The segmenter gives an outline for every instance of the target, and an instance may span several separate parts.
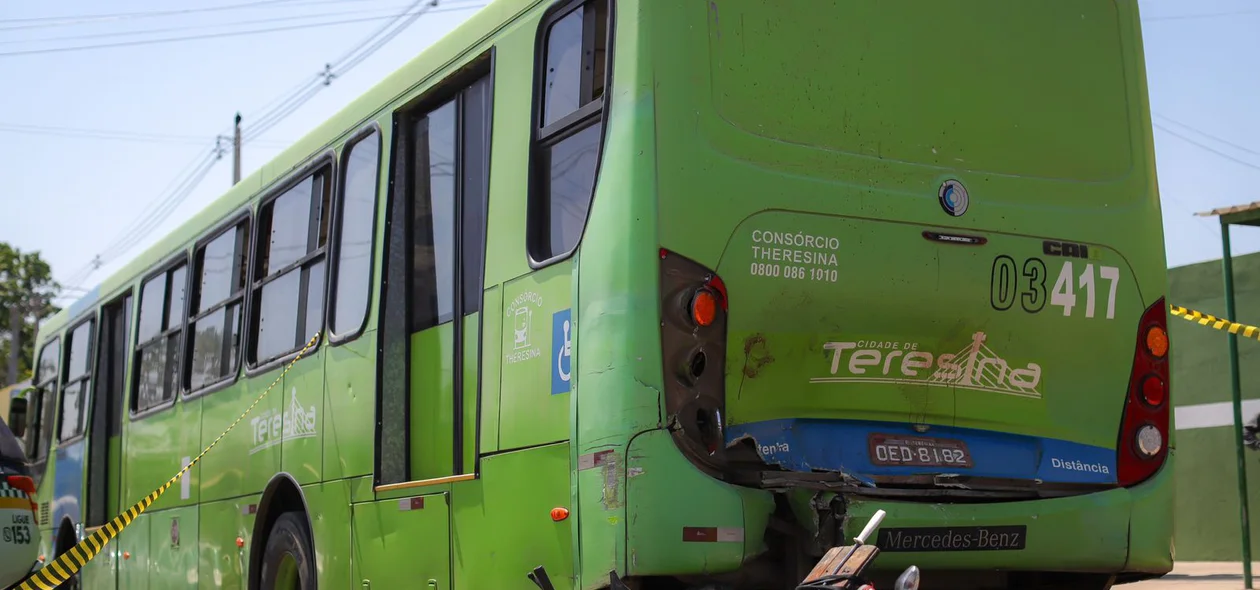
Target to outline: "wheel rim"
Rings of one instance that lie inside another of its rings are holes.
[[[276,590],[301,590],[300,578],[297,561],[291,553],[285,553],[277,565],[276,582],[275,586]]]

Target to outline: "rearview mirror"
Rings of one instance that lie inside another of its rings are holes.
[[[7,418],[7,423],[10,429],[17,438],[21,439],[25,437],[27,426],[27,414],[28,400],[24,398],[20,397],[11,400],[9,414]]]

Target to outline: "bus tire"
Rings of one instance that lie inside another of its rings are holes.
[[[73,526],[67,521],[63,523],[58,537],[56,558],[67,553],[76,543],[75,535]],[[80,573],[76,572],[73,576],[69,577],[62,585],[58,586],[58,590],[78,590],[82,587],[81,582]]]
[[[310,531],[303,513],[294,511],[282,513],[268,532],[266,546],[262,557],[260,579],[261,590],[315,590],[317,586],[313,546]]]

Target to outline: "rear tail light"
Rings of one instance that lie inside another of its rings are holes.
[[[1162,466],[1167,455],[1171,405],[1170,399],[1169,339],[1167,332],[1167,310],[1162,298],[1145,310],[1138,327],[1138,335],[1117,449],[1118,481],[1122,486],[1132,486],[1148,479]]]
[[[32,512],[38,512],[38,505],[35,500],[36,492],[36,486],[32,477],[13,475],[7,476],[6,481],[10,487],[21,490],[27,494],[31,506]]]
[[[693,463],[712,473],[721,462],[724,436],[725,347],[728,305],[726,287],[716,273],[693,261],[662,248],[660,252],[661,334],[667,420],[676,442]]]

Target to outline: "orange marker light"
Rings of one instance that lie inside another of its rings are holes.
[[[569,510],[563,507],[556,507],[551,510],[551,517],[555,522],[559,522],[565,520],[569,515]]]
[[[124,559],[130,559],[131,554],[129,553],[131,552],[124,551],[123,556]]]
[[[1159,326],[1153,326],[1147,331],[1146,338],[1146,346],[1149,352],[1154,356],[1158,358],[1162,358],[1167,354],[1169,343],[1167,334],[1163,328]]]
[[[717,300],[713,293],[707,289],[700,289],[694,296],[691,303],[691,316],[698,326],[708,326],[712,324],[716,318],[717,306]]]
[[[243,538],[239,537],[237,537],[235,543],[236,541],[236,546],[239,548],[243,548],[244,542]]]

